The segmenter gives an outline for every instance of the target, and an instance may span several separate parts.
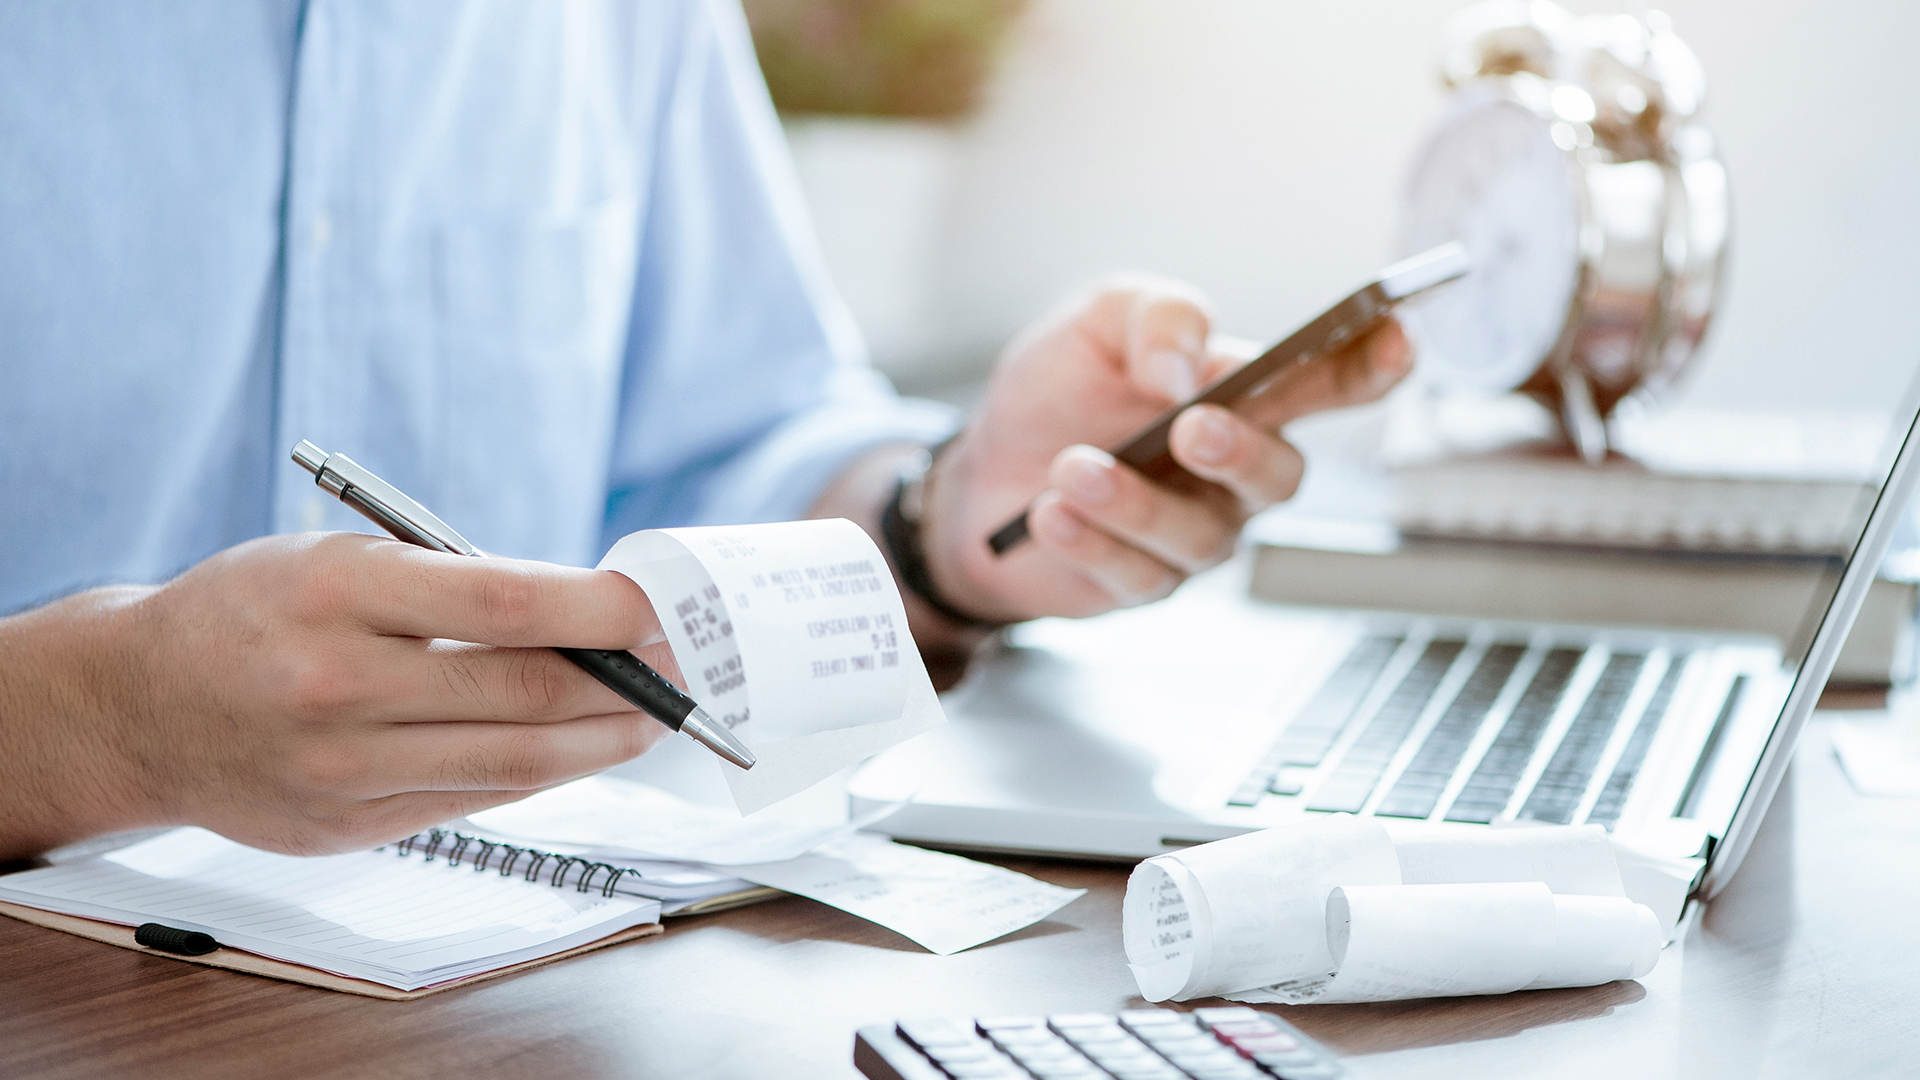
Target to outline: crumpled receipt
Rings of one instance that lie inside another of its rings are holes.
[[[1664,935],[1653,910],[1626,897],[1613,847],[1599,826],[1453,830],[1394,838],[1377,821],[1339,815],[1240,836],[1149,859],[1135,868],[1123,904],[1123,936],[1130,966],[1147,1001],[1182,1000],[1210,996],[1280,1004],[1355,1002],[1503,993],[1515,990],[1594,985],[1644,976],[1657,962]]]
[[[726,872],[750,881],[814,899],[895,931],[939,955],[948,955],[1030,926],[1085,894],[1085,890],[1059,887],[998,866],[896,843],[882,836],[858,833],[828,842],[810,854],[777,863],[726,867]]]
[[[945,719],[908,627],[904,608],[887,564],[865,531],[845,518],[764,524],[648,530],[621,538],[598,566],[630,577],[648,593],[695,701],[753,751],[758,761],[750,771],[720,762],[736,805],[744,815],[766,807]]]

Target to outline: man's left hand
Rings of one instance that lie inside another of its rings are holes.
[[[1410,370],[1412,351],[1398,324],[1390,322],[1339,351],[1293,367],[1256,400],[1228,409],[1204,404],[1188,408],[1174,423],[1170,442],[1175,461],[1206,483],[1166,486],[1153,483],[1100,448],[1120,443],[1168,408],[1247,360],[1213,345],[1205,302],[1182,286],[1158,280],[1128,279],[1108,284],[1044,320],[1011,343],[991,379],[984,404],[960,436],[941,453],[928,480],[922,538],[936,586],[948,599],[985,621],[1012,621],[1044,615],[1084,616],[1165,597],[1186,577],[1229,556],[1242,525],[1253,513],[1293,496],[1305,468],[1301,455],[1279,432],[1286,423],[1310,413],[1375,400]],[[991,553],[985,538],[1024,509],[1033,538],[1000,556]]]

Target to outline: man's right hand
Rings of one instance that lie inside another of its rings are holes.
[[[681,679],[650,603],[637,585],[619,574],[522,561],[451,556],[355,533],[268,537],[221,552],[161,588],[102,588],[0,621],[0,859],[21,857],[103,832],[192,823],[256,847],[303,855],[361,849],[618,764],[643,752],[668,732],[546,646],[631,649],[679,683]]]

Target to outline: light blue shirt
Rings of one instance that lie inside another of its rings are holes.
[[[0,613],[101,582],[159,582],[223,547],[269,532],[371,528],[317,488],[286,456],[300,438],[351,456],[414,495],[481,547],[502,554],[590,566],[614,538],[639,527],[797,517],[850,457],[882,441],[938,439],[954,422],[944,409],[901,400],[866,366],[856,330],[825,279],[740,12],[721,0],[468,3],[457,0],[163,0],[60,4],[0,0]]]

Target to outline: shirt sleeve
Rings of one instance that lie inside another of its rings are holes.
[[[946,406],[898,398],[884,378],[868,367],[858,329],[827,279],[779,125],[754,59],[744,17],[728,0],[695,0],[678,63],[667,72],[639,257],[605,527],[608,541],[639,528],[789,519],[799,516],[852,456],[888,441],[936,441],[952,431],[958,419]]]

